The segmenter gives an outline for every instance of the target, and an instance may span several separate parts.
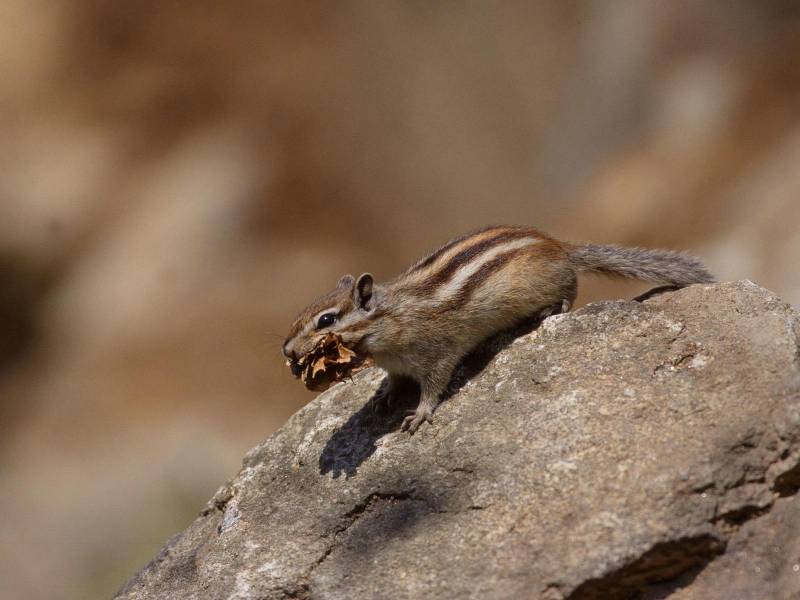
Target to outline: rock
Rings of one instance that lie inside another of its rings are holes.
[[[796,497],[800,479],[800,320],[791,307],[749,281],[688,288],[643,302],[603,302],[547,319],[538,329],[512,341],[502,337],[494,343],[507,346],[490,359],[479,357],[467,362],[467,382],[438,408],[433,422],[412,436],[397,431],[405,409],[414,404],[413,397],[389,414],[373,414],[368,402],[383,376],[373,368],[319,396],[245,457],[241,472],[215,495],[199,517],[119,592],[118,598],[486,598],[597,599],[633,597],[693,599],[784,598],[800,596],[800,517]]]

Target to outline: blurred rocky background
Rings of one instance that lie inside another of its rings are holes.
[[[800,3],[793,1],[605,0],[517,2],[231,2],[0,0],[0,474],[0,598],[107,598],[174,533],[184,528],[223,481],[236,473],[242,455],[312,397],[286,371],[278,348],[290,321],[307,300],[334,284],[342,273],[370,270],[382,279],[451,236],[488,223],[530,223],[561,238],[687,249],[703,257],[721,279],[751,278],[797,305],[800,296]],[[587,281],[581,299],[631,296],[638,286]]]

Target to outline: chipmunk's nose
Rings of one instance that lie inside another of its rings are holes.
[[[290,341],[288,341],[283,344],[282,349],[283,353],[285,357],[293,361],[297,360],[294,350],[291,348]]]

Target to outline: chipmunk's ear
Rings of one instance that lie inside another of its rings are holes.
[[[362,309],[366,308],[368,303],[372,297],[373,287],[373,276],[369,273],[364,273],[357,280],[354,292],[354,301],[357,306]]]
[[[354,284],[355,280],[353,276],[348,273],[340,278],[337,284],[337,288],[349,288]]]

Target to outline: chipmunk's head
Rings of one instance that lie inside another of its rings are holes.
[[[352,348],[359,342],[364,333],[363,329],[360,325],[368,315],[372,307],[373,293],[373,276],[365,272],[357,280],[351,275],[346,275],[341,278],[335,288],[306,307],[295,320],[283,346],[283,353],[293,363],[312,350],[321,337],[329,333],[338,334],[344,344]]]

